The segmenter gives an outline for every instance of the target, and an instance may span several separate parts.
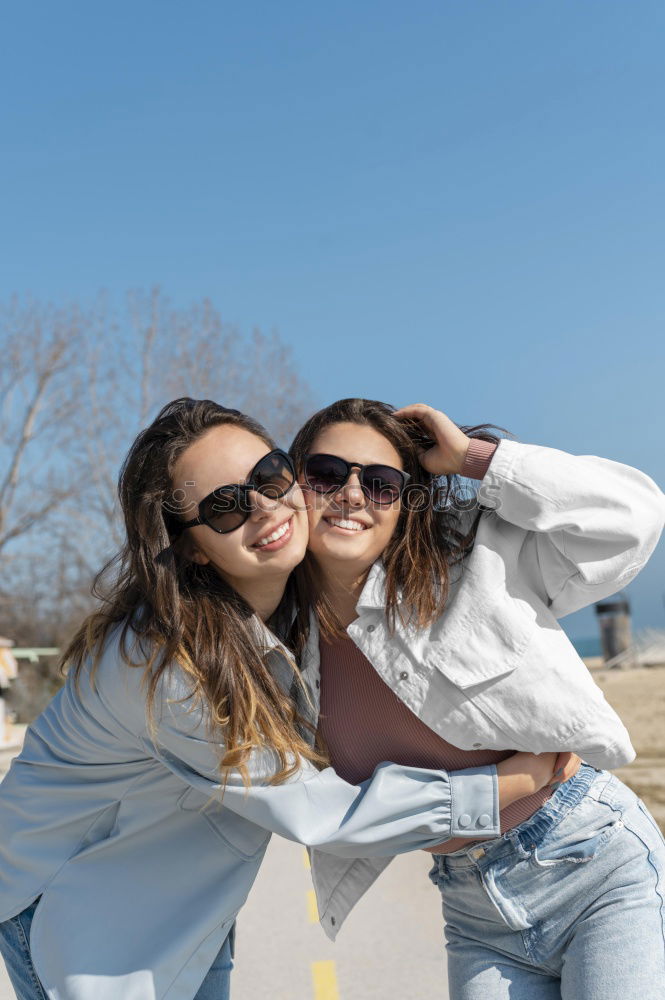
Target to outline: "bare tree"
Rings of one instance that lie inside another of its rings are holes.
[[[146,296],[135,294],[129,299],[132,336],[137,345],[137,361],[140,380],[141,423],[145,422],[152,410],[170,398],[186,395],[199,398],[209,398],[251,414],[266,423],[270,432],[285,445],[314,406],[313,397],[294,363],[290,349],[276,333],[266,334],[255,328],[248,334],[243,334],[236,326],[226,323],[208,298],[186,309],[174,309],[156,288]]]
[[[122,537],[115,506],[115,483],[121,460],[135,434],[150,421],[167,401],[182,396],[212,399],[248,413],[265,423],[275,438],[285,445],[315,405],[311,393],[297,370],[290,351],[277,334],[267,335],[255,329],[247,335],[224,321],[208,298],[187,308],[174,307],[157,287],[147,293],[133,292],[128,297],[126,311],[111,320],[106,309],[96,319],[97,334],[88,345],[88,359],[86,439],[95,491],[86,508],[87,514],[98,514],[110,527],[110,533],[116,545]]]
[[[78,365],[84,318],[77,308],[54,309],[31,302],[24,304],[15,299],[0,311],[0,324],[3,364],[0,380],[0,560],[10,545],[40,527],[57,507],[75,496],[80,485],[80,476],[66,459],[77,430],[77,397],[80,392],[80,375]]]
[[[0,310],[0,340],[4,361],[0,383],[0,634],[20,633],[21,641],[60,642],[91,605],[90,584],[95,573],[120,544],[123,536],[117,505],[117,478],[120,465],[134,437],[169,400],[183,395],[212,399],[256,416],[283,445],[315,405],[285,343],[275,333],[243,332],[226,322],[208,299],[187,307],[175,307],[158,288],[131,293],[119,308],[103,294],[88,308],[62,308],[15,300]]]

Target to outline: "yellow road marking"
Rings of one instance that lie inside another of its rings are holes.
[[[330,960],[312,962],[312,975],[314,990],[314,1000],[339,1000],[339,995],[336,978],[335,965],[334,961]]]
[[[317,904],[315,891],[312,889],[307,891],[306,895],[307,897],[307,906],[309,921],[313,923],[319,923],[319,917]]]
[[[306,870],[310,870],[311,868],[309,856],[307,850],[303,848],[303,864]]]

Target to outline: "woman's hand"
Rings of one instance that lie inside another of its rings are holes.
[[[504,808],[519,799],[535,793],[548,785],[555,790],[559,785],[568,780],[576,773],[582,761],[580,757],[572,752],[534,754],[526,752],[518,752],[497,764],[497,771],[499,786],[499,800],[500,808]]]
[[[517,752],[496,765],[498,778],[499,792],[499,803],[501,810],[517,800],[533,794],[541,789],[552,781],[557,764],[558,754],[554,752],[536,754],[525,752]]]
[[[548,785],[554,790],[574,775],[582,762],[580,757],[571,752],[547,752],[536,755],[528,752],[517,752],[496,765],[499,790],[499,806],[501,811],[518,800],[535,793]],[[430,853],[440,853],[441,844],[431,848],[423,848]]]
[[[459,473],[463,465],[471,438],[464,434],[446,414],[426,404],[419,403],[404,407],[395,411],[394,416],[400,419],[411,420],[420,424],[424,432],[436,442],[434,446],[422,452],[419,457],[422,466],[433,475],[442,475]]]
[[[583,760],[576,754],[572,752],[563,752],[558,754],[553,775],[554,780],[548,783],[553,790],[557,788],[576,774]]]

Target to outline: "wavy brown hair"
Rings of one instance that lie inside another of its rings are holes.
[[[448,600],[451,569],[473,549],[479,519],[486,508],[477,501],[476,495],[462,489],[462,479],[459,475],[433,476],[420,465],[418,454],[436,444],[416,421],[395,418],[394,407],[382,402],[357,398],[340,400],[318,411],[300,429],[289,448],[299,475],[316,438],[327,426],[342,422],[370,426],[382,434],[396,449],[410,478],[396,529],[382,556],[386,571],[386,606],[389,628],[394,631],[397,614],[404,624],[428,625],[441,615]],[[346,634],[323,590],[314,558],[310,552],[295,571],[299,610],[293,636],[294,645],[300,650],[306,639],[308,628],[307,606],[313,606],[323,635],[340,637]],[[492,429],[511,435],[509,431],[490,423],[459,427],[468,436],[495,443],[501,439]],[[469,524],[468,511],[478,511]]]
[[[259,437],[271,449],[276,446],[265,429],[250,417],[209,400],[184,397],[168,403],[131,446],[120,471],[118,492],[127,538],[120,551],[98,572],[91,590],[101,605],[85,619],[61,657],[61,670],[73,668],[76,682],[88,656],[93,677],[109,631],[121,622],[120,651],[128,667],[144,667],[149,722],[153,722],[153,708],[160,680],[171,663],[177,663],[191,684],[187,699],[193,707],[202,706],[214,742],[224,742],[219,767],[224,779],[232,767],[238,769],[246,786],[249,782],[247,762],[253,748],[269,748],[275,751],[280,765],[270,782],[277,784],[289,778],[306,758],[319,767],[328,761],[310,746],[303,734],[303,728],[312,732],[312,726],[298,714],[292,694],[286,695],[273,676],[252,629],[253,609],[210,565],[200,566],[185,557],[172,506],[174,465],[183,452],[210,429],[223,424],[240,427]],[[130,629],[149,645],[150,655],[137,664],[128,654],[126,639]],[[306,692],[297,667],[293,662],[293,683]],[[284,609],[278,608],[275,621]],[[112,572],[111,583],[104,582]]]

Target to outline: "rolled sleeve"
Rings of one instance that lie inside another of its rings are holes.
[[[497,444],[480,439],[474,438],[470,440],[464,462],[459,474],[464,477],[482,480],[488,471],[492,458],[497,448]]]
[[[489,765],[449,772],[451,801],[451,836],[474,838],[481,834],[485,836],[497,836],[501,833],[497,766]]]

